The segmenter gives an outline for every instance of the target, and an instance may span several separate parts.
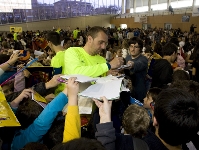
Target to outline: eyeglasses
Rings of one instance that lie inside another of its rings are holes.
[[[155,102],[151,102],[150,105],[151,109],[154,111]]]
[[[129,47],[131,48],[135,48],[136,49],[141,47],[138,46],[134,46],[130,45]]]

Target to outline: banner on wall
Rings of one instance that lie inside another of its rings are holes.
[[[147,23],[147,17],[145,16],[141,17],[134,17],[134,22],[145,23]]]
[[[10,32],[14,31],[15,32],[22,32],[22,27],[10,27]]]
[[[193,8],[192,16],[199,16],[199,5],[195,6]]]

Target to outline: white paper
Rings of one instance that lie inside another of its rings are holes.
[[[100,99],[101,99],[102,96],[104,96],[109,100],[111,100],[118,99],[120,96],[121,89],[122,79],[118,79],[116,80],[112,80],[108,82],[102,83],[97,83],[93,85],[92,85],[85,90],[79,94],[79,95],[91,98]]]
[[[79,83],[83,83],[95,81],[98,79],[96,78],[89,77],[87,76],[81,75],[75,74],[77,75],[66,75],[60,76],[61,78],[68,79],[71,77],[77,77],[76,81],[81,82]]]
[[[92,112],[92,110],[93,100],[90,98],[79,96],[78,95],[78,100],[79,114],[91,114]],[[67,113],[68,104],[66,104],[62,111],[64,115],[65,114]]]

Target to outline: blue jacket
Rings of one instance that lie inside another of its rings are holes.
[[[27,143],[34,142],[40,142],[40,141],[50,128],[52,124],[58,113],[58,112],[62,111],[63,107],[68,103],[68,99],[66,95],[65,94],[61,92],[55,99],[48,104],[42,112],[29,127],[24,130],[20,130],[15,136],[13,139],[11,146],[11,150],[18,150],[24,147]]]

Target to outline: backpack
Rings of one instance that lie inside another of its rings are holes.
[[[133,140],[134,150],[149,150],[149,148],[146,142],[142,140],[137,138],[133,138]]]

